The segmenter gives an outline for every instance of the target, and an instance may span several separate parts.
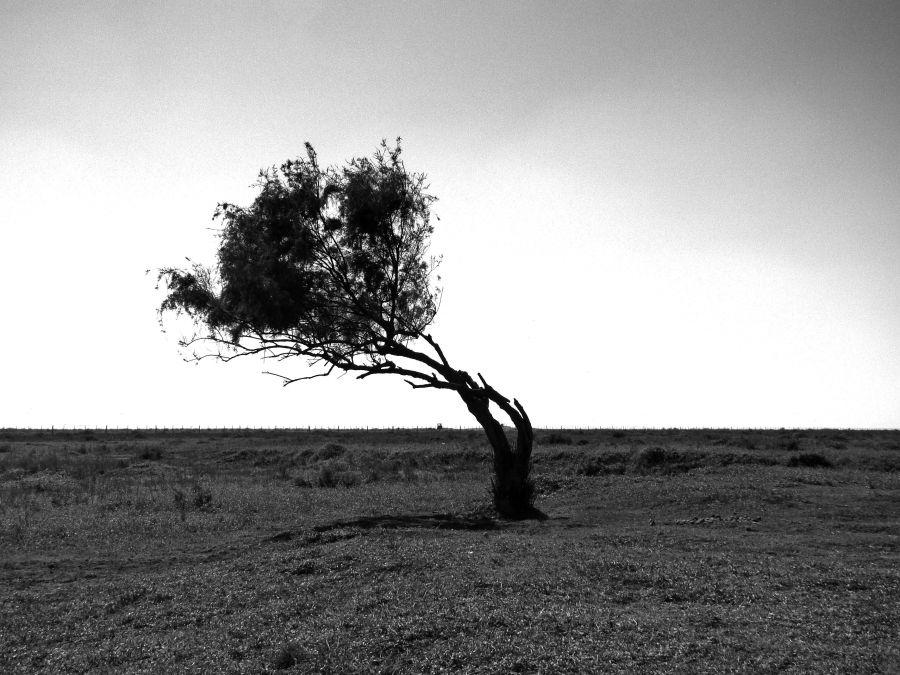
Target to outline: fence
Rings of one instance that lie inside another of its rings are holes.
[[[278,426],[215,426],[205,427],[201,425],[195,426],[125,426],[57,425],[34,427],[0,427],[0,431],[59,432],[87,432],[98,433],[121,432],[141,432],[145,433],[160,432],[188,432],[192,431],[216,433],[233,432],[249,432],[253,431],[264,432],[323,432],[346,431],[397,431],[482,430],[479,426],[448,425],[442,424],[429,426],[349,426],[321,427],[309,425],[300,427]],[[585,431],[601,429],[603,427],[577,426],[544,426],[534,427],[535,431]]]

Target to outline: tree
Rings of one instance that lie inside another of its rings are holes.
[[[357,374],[359,379],[380,375],[400,376],[415,389],[430,388],[454,391],[483,428],[493,452],[493,497],[496,510],[504,517],[521,518],[541,515],[534,509],[535,489],[529,477],[534,434],[523,405],[502,395],[477,372],[478,381],[453,366],[428,330],[438,310],[440,291],[431,281],[439,260],[428,255],[432,228],[429,209],[436,199],[428,193],[425,175],[406,171],[398,138],[394,148],[383,142],[372,158],[355,158],[341,168],[320,168],[314,148],[307,142],[306,156],[260,172],[257,195],[249,208],[221,202],[214,215],[222,224],[215,268],[194,264],[188,269],[164,268],[158,273],[167,290],[158,312],[185,313],[198,330],[179,344],[195,350],[192,359],[216,358],[222,361],[253,354],[279,360],[303,356],[316,371],[303,377],[280,376],[286,384],[326,376],[337,370]],[[508,416],[517,431],[512,442],[491,410],[491,403]],[[212,348],[198,355],[196,348],[202,345]]]

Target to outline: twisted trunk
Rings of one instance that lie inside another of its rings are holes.
[[[500,516],[513,519],[540,518],[546,517],[534,505],[536,494],[535,487],[530,478],[531,458],[534,436],[530,420],[523,406],[515,398],[511,401],[486,382],[481,373],[477,373],[479,384],[466,371],[453,368],[438,343],[428,334],[419,334],[434,349],[437,359],[412,349],[393,339],[385,343],[379,353],[402,357],[426,366],[433,371],[429,374],[402,367],[389,360],[375,366],[361,366],[351,363],[341,363],[344,370],[357,369],[367,371],[358,377],[366,377],[375,373],[396,373],[407,377],[407,383],[414,388],[436,388],[456,391],[484,430],[493,452],[494,475],[492,482],[494,505]],[[512,446],[501,424],[495,419],[490,410],[492,403],[505,413],[516,428],[516,442]]]
[[[533,431],[530,421],[521,406],[515,401],[518,411],[510,407],[510,416],[516,427],[517,432],[515,445],[511,445],[502,425],[494,418],[489,409],[489,399],[470,390],[459,392],[468,409],[483,428],[493,451],[494,474],[492,484],[494,506],[502,517],[514,519],[539,518],[544,515],[534,507],[536,494],[534,485],[530,478]]]

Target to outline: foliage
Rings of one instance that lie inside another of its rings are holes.
[[[261,172],[258,181],[259,194],[248,208],[222,202],[213,216],[223,222],[215,269],[195,264],[189,269],[163,268],[158,275],[168,289],[159,311],[184,312],[206,330],[184,344],[211,341],[238,354],[262,352],[278,358],[299,355],[343,369],[384,366],[392,346],[415,340],[432,321],[438,308],[439,291],[430,280],[438,261],[428,255],[431,233],[430,208],[435,198],[428,194],[424,175],[406,171],[399,141],[393,149],[383,142],[373,158],[356,158],[343,168],[320,168],[314,148],[306,143],[307,156]]]

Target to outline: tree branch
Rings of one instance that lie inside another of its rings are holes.
[[[531,424],[530,419],[527,414],[524,408],[518,400],[514,398],[513,401],[514,404],[522,416],[529,428],[531,428]]]
[[[332,364],[327,371],[318,373],[312,375],[300,377],[292,378],[269,371],[264,371],[263,374],[268,374],[283,379],[282,387],[298,381],[309,380],[330,375],[333,370],[336,367]]]
[[[422,336],[434,349],[438,355],[442,362],[447,368],[451,367],[443,352],[441,348],[438,344],[433,338],[430,334],[423,334]]]
[[[484,389],[489,395],[491,399],[498,402],[501,400],[504,402],[508,403],[509,399],[503,396],[495,389],[488,384],[480,372],[476,374],[481,381]]]

